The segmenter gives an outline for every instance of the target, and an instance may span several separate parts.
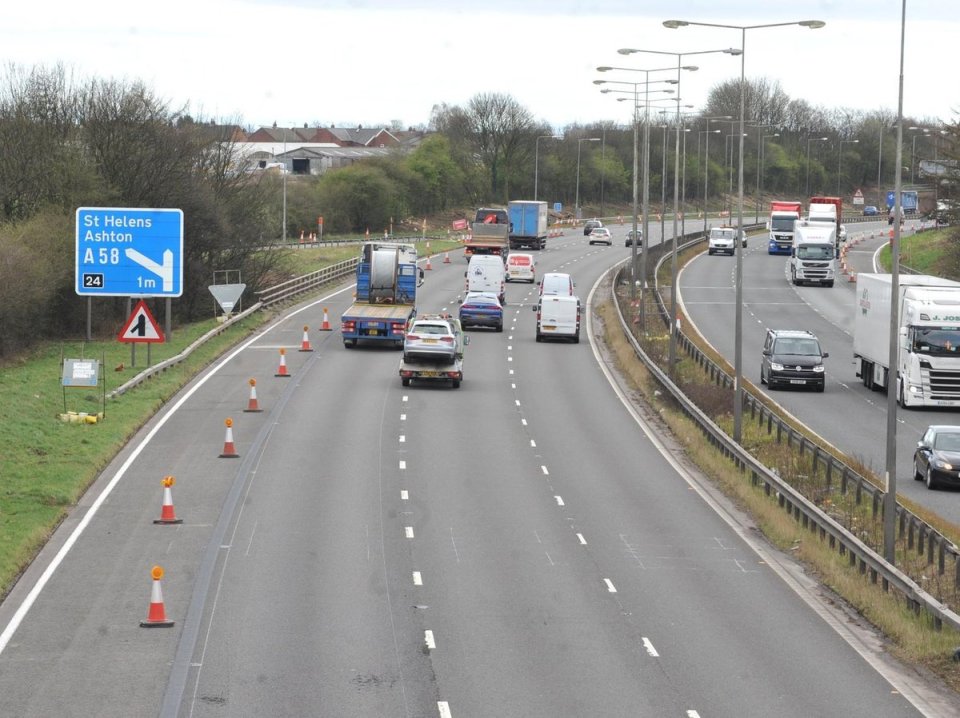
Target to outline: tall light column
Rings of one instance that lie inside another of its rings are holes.
[[[913,185],[915,181],[915,160],[916,146],[917,132],[925,133],[926,131],[924,127],[912,126],[908,128],[912,135],[911,167],[911,185]]]
[[[762,180],[764,171],[765,147],[765,140],[769,138],[779,137],[781,133],[771,133],[773,134],[762,135],[760,149],[760,163],[758,175],[758,179],[760,180],[758,187],[758,196],[762,196],[763,184]],[[759,217],[757,221],[759,224]]]
[[[600,141],[602,138],[579,138],[578,141],[577,162],[576,183],[575,216],[575,225],[580,219],[579,191],[580,181],[580,170],[581,150],[582,142],[587,141]]]
[[[842,145],[845,143],[852,144],[859,143],[859,139],[847,140],[839,139],[838,164],[838,173],[837,196],[841,196],[841,185],[842,163]]]
[[[723,131],[719,129],[715,130],[708,129],[698,132],[698,142],[699,140],[699,135],[706,135],[704,155],[704,167],[703,171],[704,177],[704,193],[702,202],[704,223],[703,230],[706,237],[708,225],[708,202],[709,156],[709,138],[710,134],[719,134]]]
[[[820,137],[818,138],[808,138],[806,144],[807,151],[806,154],[806,175],[805,196],[810,197],[810,184],[809,180],[810,176],[810,151],[811,143],[817,141],[827,141],[829,137]]]
[[[545,138],[559,140],[563,139],[562,136],[556,135],[541,135],[536,138],[535,143],[535,174],[534,197],[535,202],[538,198],[538,167],[539,145],[539,140]]]
[[[746,87],[745,82],[745,50],[746,30],[791,25],[799,25],[814,29],[822,27],[826,24],[818,20],[811,20],[783,23],[743,26],[695,22],[678,20],[668,20],[663,23],[665,27],[673,29],[691,25],[737,29],[741,31],[741,46],[740,50],[741,64],[739,121],[740,127],[740,136],[738,194],[738,220],[741,231],[743,223],[743,144]],[[742,260],[743,255],[741,242],[736,242],[736,295],[734,405],[734,440],[739,443],[742,435]]]
[[[771,127],[773,125],[761,124],[756,125],[758,130],[757,149],[757,167],[756,184],[755,215],[755,224],[759,224],[759,215],[761,199],[760,196],[760,184],[761,186],[760,176],[762,169],[762,149],[764,136],[762,134],[762,129]],[[773,136],[779,136],[778,133]]]

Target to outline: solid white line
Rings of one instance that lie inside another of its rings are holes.
[[[565,505],[563,500],[561,496],[557,495],[554,496],[558,506],[563,506]]]
[[[408,538],[414,538],[414,530],[412,526],[408,526],[406,527],[405,528],[405,537]]]
[[[415,570],[412,575],[413,577],[413,582],[415,586],[422,586],[423,584],[422,579],[421,572]]]
[[[583,533],[577,533],[576,536],[577,536],[579,541],[582,545],[586,545],[588,543],[587,542],[585,538],[582,534]]]
[[[444,701],[438,701],[438,707],[440,718],[452,718],[452,714],[449,708],[448,702]]]
[[[433,630],[425,630],[424,634],[425,638],[425,643],[428,649],[436,649],[436,644],[434,639]]]
[[[647,637],[643,637],[642,640],[644,646],[648,654],[653,657],[659,657],[659,655],[652,643]]]
[[[409,496],[408,491],[406,490],[401,490],[400,494],[401,500],[408,500]]]
[[[605,577],[604,581],[607,586],[608,592],[612,593],[616,593],[618,591],[617,590],[610,579],[606,578]]]

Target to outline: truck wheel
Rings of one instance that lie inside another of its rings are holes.
[[[356,345],[356,340],[344,340],[344,347],[348,349],[353,349]]]
[[[832,288],[834,285],[834,281],[829,281],[824,283],[827,288]]]
[[[536,336],[536,342],[542,342],[542,335],[539,333],[537,333]]]
[[[456,389],[460,387],[460,385],[461,381],[457,379],[453,379],[452,381],[451,379],[451,384],[452,388]]]
[[[573,339],[573,343],[578,344],[580,341],[580,336],[579,331],[574,335]]]
[[[402,386],[406,387],[410,386],[410,378],[402,378],[401,381],[402,382]]]

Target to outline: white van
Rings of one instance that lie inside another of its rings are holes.
[[[507,258],[506,269],[506,281],[527,281],[531,283],[535,283],[535,261],[532,254],[520,253],[510,253]]]
[[[564,273],[545,273],[542,278],[540,285],[540,296],[549,295],[573,296],[575,284],[572,279],[571,275]]]
[[[577,296],[543,295],[533,309],[537,314],[536,327],[536,341],[541,342],[546,337],[558,337],[571,338],[574,343],[579,343],[580,327],[580,301]]]
[[[466,292],[486,292],[496,294],[502,305],[505,303],[505,272],[503,259],[497,255],[472,255],[469,260],[466,276]]]

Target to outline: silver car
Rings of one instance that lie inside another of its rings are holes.
[[[404,360],[424,360],[448,364],[454,362],[457,351],[457,337],[454,329],[449,320],[433,319],[416,319],[408,329],[405,335],[403,348]]]

